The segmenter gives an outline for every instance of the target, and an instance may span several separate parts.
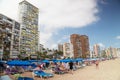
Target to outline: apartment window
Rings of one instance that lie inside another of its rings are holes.
[[[15,23],[15,29],[21,30],[20,29],[20,24],[16,22]]]
[[[13,21],[9,18],[6,19],[11,22]]]
[[[19,33],[19,32],[15,30],[14,32],[17,36]]]
[[[78,50],[78,55],[82,56],[82,54],[81,50]]]

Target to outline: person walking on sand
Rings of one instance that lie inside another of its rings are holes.
[[[70,73],[73,74],[73,62],[71,61],[70,60],[69,65]]]
[[[96,69],[100,68],[99,67],[99,60],[96,60],[95,65],[96,63]]]

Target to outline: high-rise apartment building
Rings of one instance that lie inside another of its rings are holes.
[[[44,45],[40,44],[39,45],[39,50],[42,54],[44,50]]]
[[[77,57],[79,57],[86,58],[90,56],[89,49],[89,41],[88,36],[85,35],[73,34],[70,36],[70,40],[73,46],[73,51],[75,59]]]
[[[25,54],[32,55],[30,54],[35,54],[36,52],[37,50],[38,52],[38,39],[39,41],[38,36],[38,19],[39,9],[25,0],[19,3],[19,21],[21,24],[21,28],[20,43],[20,52]]]
[[[113,57],[118,57],[117,50],[117,48],[113,48]]]
[[[100,57],[100,46],[97,44],[96,43],[93,47],[94,58],[95,57]]]
[[[69,57],[70,58],[74,57],[73,52],[73,47],[71,43],[64,43],[63,46],[63,56],[67,58]]]
[[[117,48],[117,57],[119,57],[120,59],[120,48]]]
[[[112,47],[109,47],[107,50],[107,57],[110,58],[117,57],[117,49]]]
[[[64,52],[63,51],[63,44],[58,44],[58,51]]]
[[[0,14],[0,51],[2,55],[3,53],[3,58],[6,59],[13,58],[17,58],[18,54],[19,56],[20,41],[20,24],[16,21],[2,14]]]

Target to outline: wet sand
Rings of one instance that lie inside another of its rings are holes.
[[[99,63],[99,69],[96,69],[96,68],[95,64],[90,65],[92,66],[87,66],[81,69],[79,69],[75,71],[73,71],[73,74],[68,73],[60,75],[56,74],[54,74],[54,77],[46,79],[42,79],[38,77],[34,77],[35,80],[120,80],[120,57],[119,59],[111,60],[109,60],[103,61]],[[31,72],[25,72],[25,73],[21,75],[24,76],[33,77]]]

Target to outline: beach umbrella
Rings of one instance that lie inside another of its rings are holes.
[[[73,59],[62,59],[60,60],[52,60],[54,63],[59,62],[66,62],[64,63],[69,62]]]
[[[40,60],[27,60],[30,62],[38,62]]]
[[[55,63],[60,61],[59,60],[55,59],[51,60]]]
[[[63,63],[69,62],[74,60],[71,59],[61,59],[63,60],[59,60],[59,62],[65,62]]]
[[[78,59],[74,59],[79,62],[84,60],[81,58],[76,58]]]
[[[43,60],[42,62],[45,63],[49,63],[51,61],[47,60]]]
[[[27,66],[31,65],[31,63],[27,61],[14,60],[10,61],[8,61],[7,64],[11,66]]]

